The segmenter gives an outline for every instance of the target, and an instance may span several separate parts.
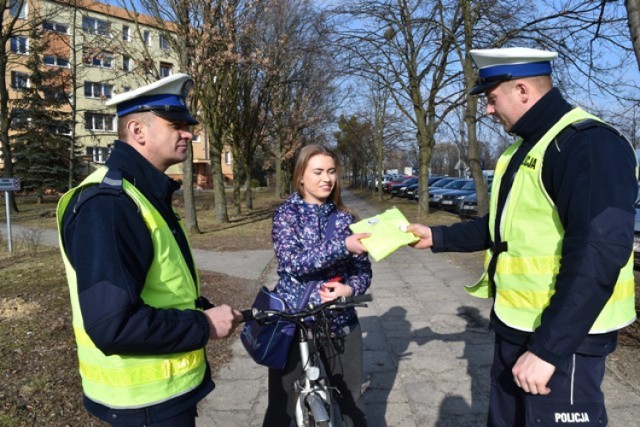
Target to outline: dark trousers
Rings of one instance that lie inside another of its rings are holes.
[[[186,411],[167,419],[161,421],[151,422],[147,409],[131,410],[111,410],[107,416],[107,422],[115,427],[196,427],[195,419],[197,416],[197,407],[194,406]]]
[[[326,345],[320,348],[320,354],[332,387],[336,387],[338,391],[335,396],[343,415],[346,426],[366,426],[366,420],[364,406],[361,398],[362,376],[362,333],[359,324],[345,338],[332,338],[333,346]],[[286,365],[283,370],[269,369],[268,384],[268,406],[263,422],[263,427],[283,427],[295,425],[295,394],[293,390],[294,383],[302,377],[303,372],[298,342],[294,340],[289,353]],[[313,345],[311,339],[308,344]]]
[[[491,371],[491,385],[488,426],[493,427],[578,425],[583,426],[607,426],[607,417],[601,385],[604,377],[606,356],[591,356],[574,354],[565,365],[557,367],[548,384],[551,391],[547,396],[527,394],[515,384],[511,370],[520,356],[527,350],[526,346],[513,344],[496,335],[493,364]]]

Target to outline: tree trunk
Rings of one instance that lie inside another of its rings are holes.
[[[241,215],[242,210],[241,209],[241,168],[243,160],[240,158],[239,151],[235,142],[232,148],[233,162],[232,170],[233,168],[233,194],[232,198],[233,202],[233,216],[237,216]]]
[[[252,183],[251,162],[247,155],[243,160],[244,171],[245,183],[245,207],[248,209],[253,209]]]
[[[466,129],[468,135],[469,159],[472,176],[476,185],[477,205],[478,216],[483,216],[488,212],[489,206],[489,199],[488,195],[487,184],[482,173],[483,168],[479,156],[479,142],[477,138],[477,116],[478,100],[477,96],[467,94],[464,116],[464,123],[460,124]],[[477,18],[477,14],[468,0],[461,2],[462,9],[464,30],[464,44],[466,56],[461,59],[463,66],[465,85],[468,92],[476,80],[472,62],[468,54],[472,47],[473,32],[473,28]]]
[[[226,200],[221,161],[222,151],[220,147],[221,142],[217,141],[210,144],[211,161],[212,173],[214,202],[215,220],[218,223],[228,223],[229,219],[226,206]],[[210,134],[214,134],[212,131]]]
[[[197,221],[193,184],[193,146],[191,141],[188,141],[187,148],[187,157],[184,162],[183,173],[183,184],[182,188],[185,212],[184,225],[186,230],[191,233],[201,233]]]
[[[628,17],[628,23],[633,47],[638,65],[640,70],[640,3],[636,0],[626,0],[625,3],[626,8]]]
[[[279,138],[276,138],[276,143],[274,153],[275,157],[274,161],[275,179],[275,189],[274,194],[277,199],[281,199],[283,192],[283,173],[282,169],[283,165],[281,149],[281,142]]]
[[[417,134],[419,150],[420,177],[419,185],[418,214],[419,218],[428,218],[429,213],[428,173],[429,169],[433,146],[433,142],[429,139],[426,121],[426,113],[423,109],[418,107],[422,105],[421,101],[420,103],[414,103],[414,107],[416,119],[418,125]],[[416,88],[418,96],[419,98],[419,88]]]

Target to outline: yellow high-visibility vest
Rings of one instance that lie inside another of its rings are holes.
[[[601,120],[579,108],[575,108],[567,114],[550,129],[530,151],[516,173],[500,222],[501,240],[508,243],[508,250],[498,254],[494,280],[496,292],[494,310],[500,320],[513,329],[532,332],[540,325],[542,312],[549,305],[551,296],[555,293],[556,278],[560,268],[562,244],[565,231],[562,226],[557,209],[542,182],[542,167],[545,152],[548,146],[563,129],[570,125],[588,119]],[[610,332],[621,328],[635,321],[635,291],[633,271],[633,251],[628,261],[620,271],[613,294],[590,329],[591,334]],[[487,271],[493,252],[490,248],[485,255],[485,271],[479,282],[466,289],[471,295],[484,298],[492,297]],[[506,150],[495,167],[493,188],[499,189],[503,175],[513,155],[523,141],[519,140]],[[495,241],[495,225],[499,190],[491,193],[489,219],[491,240]]]
[[[74,332],[78,349],[79,366],[84,393],[90,399],[111,408],[130,409],[144,407],[163,402],[193,390],[202,383],[206,369],[204,349],[180,353],[155,355],[106,355],[97,348],[85,331],[78,298],[76,272],[66,256],[61,231],[62,220],[72,196],[86,186],[100,184],[108,169],[102,168],[94,172],[77,187],[66,193],[58,203],[57,214],[60,247],[65,266],[70,293]],[[137,204],[150,233],[154,249],[154,257],[141,294],[143,301],[150,306],[163,309],[196,309],[195,302],[199,295],[199,279],[193,280],[190,270],[169,227],[161,215],[145,197],[130,183],[123,179],[123,190]]]

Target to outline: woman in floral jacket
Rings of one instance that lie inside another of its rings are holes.
[[[342,203],[340,190],[338,158],[334,153],[319,145],[310,145],[303,148],[297,158],[293,178],[296,191],[274,212],[272,236],[278,263],[278,273],[280,277],[274,291],[292,307],[298,307],[308,286],[314,287],[308,302],[316,304],[344,296],[365,294],[371,282],[371,264],[360,241],[368,234],[351,234],[348,227],[356,218]],[[360,400],[362,379],[362,333],[355,310],[349,309],[340,312],[330,318],[333,345],[321,347],[321,354],[332,383],[339,390],[337,399],[348,425],[366,426],[364,406]],[[303,374],[298,345],[291,345],[287,364],[283,370],[269,369],[269,403],[262,426],[290,426],[295,416],[295,403],[291,385]]]

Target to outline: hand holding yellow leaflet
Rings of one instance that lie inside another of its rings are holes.
[[[411,233],[406,232],[406,227],[410,224],[401,211],[395,207],[373,217],[364,219],[356,223],[350,225],[350,229],[355,233],[371,233],[371,236],[361,240],[361,242],[376,262],[381,260],[403,246],[416,242],[420,239]]]

